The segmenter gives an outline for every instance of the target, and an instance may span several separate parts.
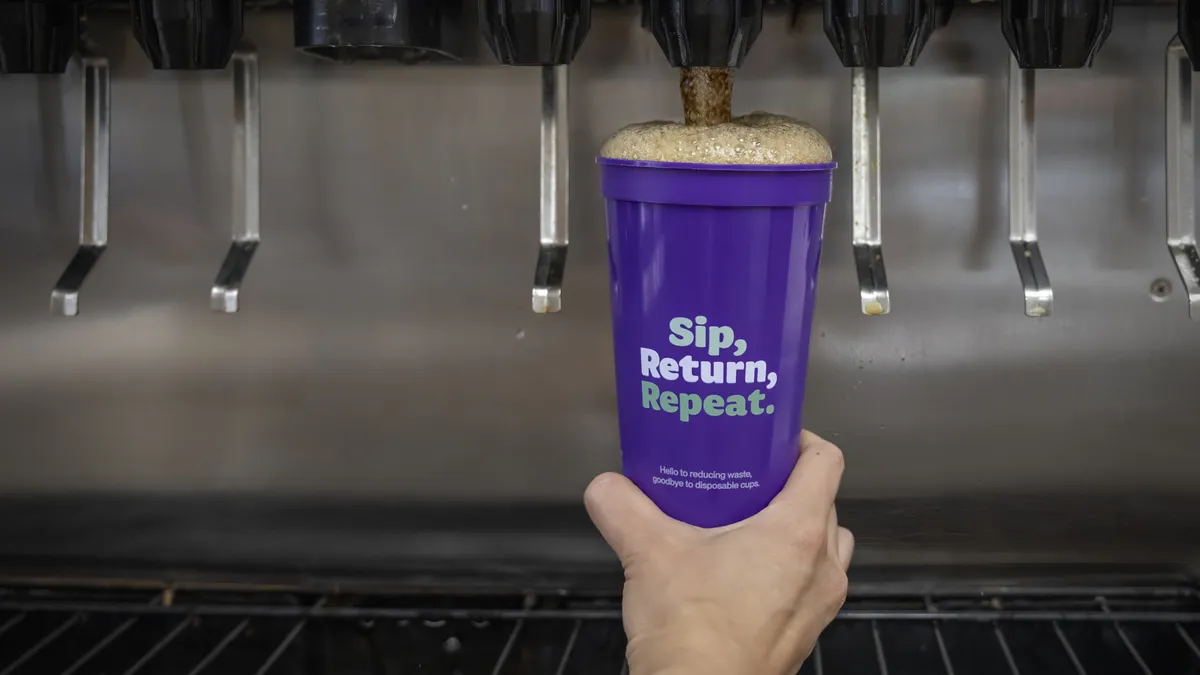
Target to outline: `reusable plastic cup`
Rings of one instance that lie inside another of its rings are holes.
[[[831,196],[833,165],[723,165],[650,162],[601,158],[602,190],[606,203],[618,412],[624,473],[668,515],[699,527],[718,527],[743,520],[764,508],[785,484],[798,458],[802,409],[825,210]]]

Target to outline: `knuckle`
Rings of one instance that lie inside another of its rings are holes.
[[[794,539],[795,543],[800,550],[811,555],[817,554],[827,543],[827,532],[823,524],[810,523],[802,523],[796,530],[794,534]]]
[[[848,575],[839,569],[832,574],[828,584],[830,606],[833,613],[839,611],[847,599],[849,587]]]
[[[836,466],[840,472],[845,467],[845,459],[843,451],[836,445],[827,442],[823,452],[828,454],[830,462]]]
[[[812,455],[812,459],[826,470],[838,476],[844,472],[845,460],[843,451],[837,445],[821,439],[806,448],[802,452],[802,457],[806,454]]]

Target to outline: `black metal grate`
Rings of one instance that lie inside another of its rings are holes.
[[[358,595],[188,590],[112,590],[15,587],[0,590],[0,675],[36,674],[89,675],[171,675],[388,674],[397,673],[588,674],[617,675],[625,672],[619,599],[602,595]],[[825,633],[801,674],[850,673],[856,674],[1101,675],[1200,675],[1200,596],[1190,586],[1069,588],[1065,587],[968,589],[920,593],[897,589],[856,590],[838,620]]]

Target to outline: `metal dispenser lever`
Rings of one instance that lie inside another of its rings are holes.
[[[532,291],[532,310],[537,313],[555,313],[561,310],[562,285],[568,248],[568,206],[569,184],[568,106],[569,78],[568,67],[589,31],[591,22],[591,0],[559,0],[531,3],[526,0],[483,0],[480,4],[483,35],[498,60],[503,64],[541,67],[541,140],[539,249]]]
[[[1168,44],[1166,71],[1167,75],[1166,102],[1167,163],[1166,168],[1167,196],[1167,244],[1188,297],[1190,317],[1200,322],[1200,253],[1197,248],[1195,201],[1195,148],[1191,62],[1180,39],[1176,37]]]
[[[232,242],[219,270],[211,290],[211,306],[214,311],[233,313],[238,312],[240,287],[260,240],[260,97],[257,55],[253,47],[243,46],[233,54],[234,126],[232,205]]]
[[[569,179],[568,102],[569,80],[568,65],[542,65],[541,165],[540,170],[540,244],[532,293],[532,309],[538,313],[553,313],[561,310],[561,288],[568,248]]]
[[[74,316],[78,314],[78,295],[83,283],[105,250],[107,246],[109,187],[110,129],[111,108],[109,66],[107,58],[85,51],[80,55],[83,72],[83,117],[81,187],[80,234],[79,246],[51,293],[51,313],[60,316]]]
[[[890,298],[883,256],[880,209],[879,127],[878,106],[878,69],[874,67],[854,67],[852,71],[853,197],[853,248],[860,291],[862,312],[870,316],[890,313]]]
[[[1037,234],[1036,175],[1035,70],[1021,68],[1016,56],[1010,56],[1008,91],[1009,173],[1009,200],[1010,244],[1024,291],[1025,314],[1030,317],[1043,317],[1051,314],[1053,303],[1053,293],[1040,249]]]
[[[882,250],[879,118],[879,69],[913,65],[933,32],[937,10],[936,0],[905,0],[860,2],[856,0],[823,0],[824,29],[843,65],[851,69],[853,212],[852,245],[859,287],[862,313],[869,315],[890,314],[890,295]],[[942,19],[948,19],[948,14],[943,12]]]
[[[1112,29],[1114,0],[1001,0],[1001,27],[1012,52],[1009,71],[1008,93],[1009,135],[1009,200],[1010,244],[1024,291],[1025,315],[1032,317],[1043,317],[1052,314],[1053,293],[1037,239],[1036,174],[1035,68],[1089,68]]]

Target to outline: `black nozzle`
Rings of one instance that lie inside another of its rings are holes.
[[[763,0],[643,0],[646,4],[646,16],[651,30],[671,65],[675,67],[740,67],[745,57],[761,30],[763,9]]]
[[[79,6],[72,2],[33,2],[27,0],[14,2],[0,1],[0,74],[59,74],[63,73],[76,47],[80,35]]]
[[[296,0],[294,4],[294,35],[296,48],[315,56],[340,62],[351,62],[359,60],[392,60],[404,63],[457,60],[462,36],[462,3],[437,0]]]
[[[799,17],[804,8],[804,6],[810,2],[810,0],[789,0],[789,26],[793,28],[797,27],[799,23]]]
[[[1200,4],[1193,0],[1179,0],[1178,7],[1178,35],[1188,54],[1193,70],[1200,71]]]
[[[935,26],[938,0],[824,0],[824,25],[826,33],[845,67],[896,67],[913,65],[927,42]]]
[[[953,12],[955,0],[937,0],[935,8],[935,28],[943,28],[947,26]]]
[[[133,34],[156,70],[219,70],[228,65],[234,49],[242,39],[242,0],[132,0]]]
[[[486,41],[498,60],[506,65],[562,65],[572,61],[590,29],[591,15],[591,0],[481,0],[480,9],[481,28]]]
[[[1002,30],[1021,68],[1078,68],[1091,66],[1094,57],[1111,31],[1113,19],[1113,0],[1002,0]]]

